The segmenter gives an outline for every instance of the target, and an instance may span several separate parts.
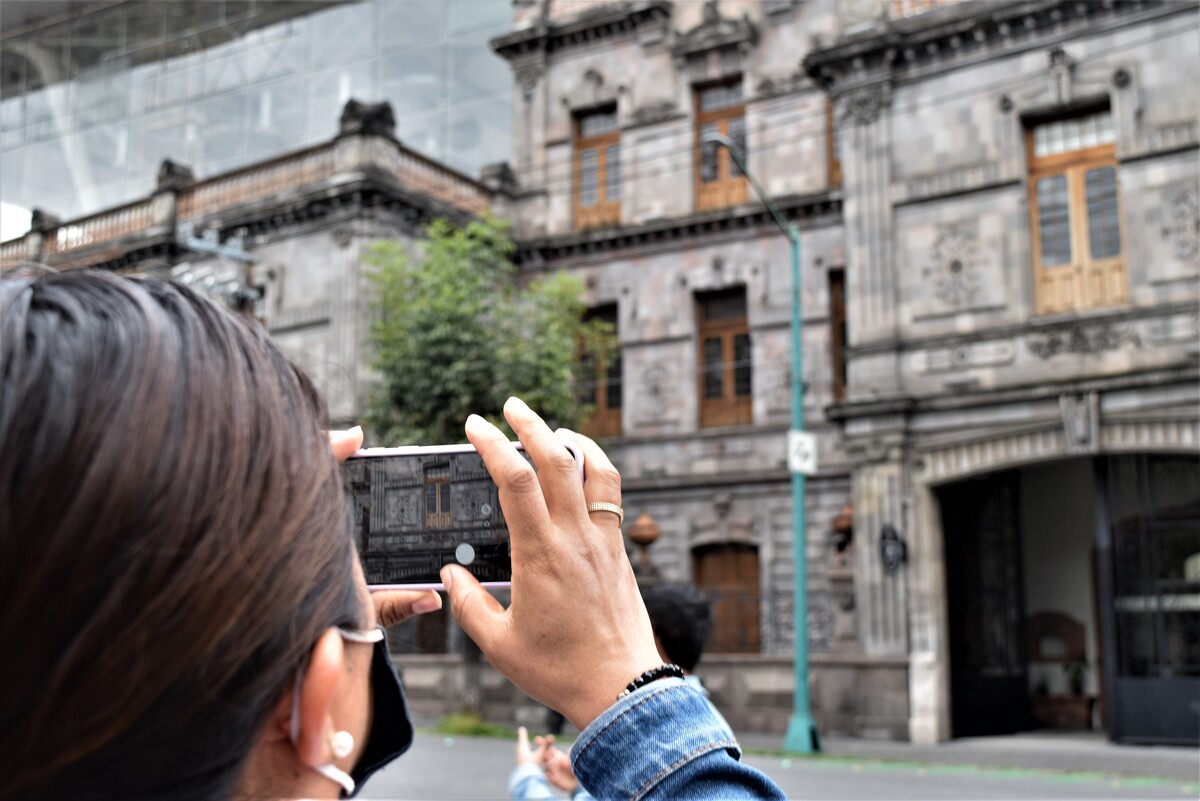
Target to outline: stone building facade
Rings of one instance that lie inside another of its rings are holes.
[[[805,426],[819,438],[819,471],[807,484],[808,619],[814,708],[823,727],[832,732],[905,737],[907,684],[904,662],[890,654],[868,655],[857,641],[849,551],[839,551],[830,532],[851,497],[851,472],[837,422],[825,413],[843,391],[842,349],[846,252],[842,226],[843,198],[833,139],[832,112],[825,90],[803,72],[801,60],[820,41],[833,41],[841,24],[836,2],[656,3],[518,3],[514,31],[492,45],[512,66],[514,78],[514,215],[523,272],[565,268],[584,278],[589,304],[615,322],[621,351],[619,377],[600,375],[598,435],[622,472],[624,505],[631,519],[648,514],[662,531],[650,554],[662,577],[695,581],[715,599],[716,630],[700,672],[735,725],[783,732],[791,712],[793,633],[793,514],[785,443],[791,417],[790,246],[727,153],[701,141],[709,132],[728,136],[748,153],[748,166],[801,234]]]
[[[1196,741],[1196,710],[1179,703],[1200,681],[1200,567],[1185,567],[1200,550],[1197,203],[1197,4],[1182,2],[764,2],[518,3],[515,31],[492,42],[514,71],[515,214],[524,270],[565,267],[586,277],[590,301],[615,319],[622,348],[620,412],[605,419],[606,444],[624,473],[626,508],[652,515],[664,532],[651,554],[664,574],[758,599],[759,618],[727,608],[725,625],[759,627],[757,642],[720,642],[716,650],[747,650],[733,670],[711,667],[716,696],[755,701],[754,687],[780,687],[758,668],[789,649],[790,519],[782,441],[788,418],[788,247],[726,156],[702,141],[709,131],[726,135],[748,152],[749,168],[802,231],[806,414],[820,440],[820,474],[808,485],[809,643],[814,712],[824,731],[927,741],[1043,725],[1102,728],[1119,740]],[[706,415],[712,368],[736,371],[750,362],[747,406],[735,417]],[[749,346],[731,358],[712,342],[708,295],[736,299]],[[852,524],[837,518],[851,500]],[[1131,555],[1152,567],[1129,569]]]
[[[1197,742],[1200,710],[1183,702],[1200,692],[1200,558],[1200,387],[1197,369],[1200,334],[1200,245],[1197,212],[1200,101],[1196,52],[1200,8],[1194,3],[1049,3],[961,3],[902,20],[877,16],[849,23],[838,41],[804,57],[805,72],[829,92],[839,112],[849,324],[846,397],[827,411],[839,423],[853,474],[859,641],[865,653],[902,656],[908,669],[907,735],[919,741],[1048,725],[1104,728],[1114,740]],[[907,563],[891,574],[877,546],[884,526],[893,525],[907,542]]]

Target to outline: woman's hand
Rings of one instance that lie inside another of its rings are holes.
[[[414,616],[442,608],[441,597],[435,591],[395,590],[380,590],[370,592],[376,609],[377,622],[386,627],[396,625]],[[343,462],[362,447],[363,433],[361,427],[356,426],[344,431],[330,431],[329,436],[332,450],[337,461]]]
[[[626,551],[618,519],[612,512],[586,512],[586,503],[605,502],[620,505],[620,476],[601,449],[586,437],[561,429],[557,436],[521,400],[510,398],[503,413],[538,468],[536,472],[512,447],[499,429],[474,414],[466,421],[466,432],[499,488],[499,498],[510,533],[513,571],[510,608],[504,609],[467,570],[453,564],[442,568],[441,576],[449,593],[454,617],[497,669],[533,698],[563,713],[580,731],[610,706],[627,684],[644,671],[662,664]],[[564,438],[576,442],[584,452],[586,481],[581,485],[575,461],[563,445]]]

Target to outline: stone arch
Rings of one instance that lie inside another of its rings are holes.
[[[908,616],[910,643],[909,698],[910,702],[909,735],[913,742],[934,743],[950,738],[950,690],[946,579],[942,525],[934,491],[940,485],[995,472],[1081,456],[1097,456],[1127,453],[1195,453],[1200,445],[1200,420],[1192,415],[1151,419],[1124,419],[1094,420],[1091,437],[1082,446],[1068,433],[1072,428],[1064,405],[1064,423],[996,433],[922,449],[916,449],[912,466],[911,504],[908,530],[912,532],[909,551],[918,557],[910,562]]]

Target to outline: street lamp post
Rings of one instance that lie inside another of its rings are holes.
[[[806,512],[805,502],[806,474],[795,463],[795,443],[804,443],[802,319],[800,256],[801,245],[798,227],[786,221],[781,212],[749,170],[742,152],[729,137],[713,133],[705,136],[702,143],[723,146],[746,177],[782,232],[790,240],[792,280],[791,305],[791,367],[792,381],[791,404],[791,431],[789,435],[789,464],[791,472],[793,515],[794,589],[794,706],[784,743],[784,750],[793,753],[814,753],[820,750],[818,731],[811,713],[808,679]]]

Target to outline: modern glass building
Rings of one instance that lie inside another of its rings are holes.
[[[489,50],[488,39],[511,30],[511,4],[506,0],[128,0],[104,2],[4,0],[0,14],[0,202],[25,209],[40,208],[66,220],[149,194],[163,158],[185,163],[201,178],[327,140],[336,134],[339,113],[347,100],[389,101],[395,110],[398,137],[408,146],[467,173],[476,174],[482,165],[509,158],[511,79],[507,66]]]

